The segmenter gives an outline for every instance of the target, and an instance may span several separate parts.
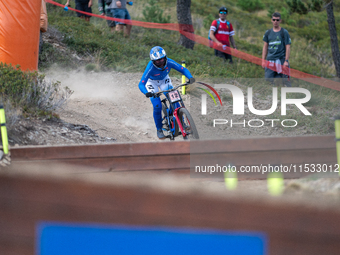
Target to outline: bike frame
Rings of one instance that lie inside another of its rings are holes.
[[[186,137],[187,135],[180,121],[178,112],[180,108],[185,108],[184,102],[183,102],[182,98],[178,92],[178,96],[179,98],[176,102],[172,102],[171,98],[169,96],[169,92],[176,90],[177,90],[177,88],[189,84],[182,84],[172,89],[167,91],[162,91],[165,95],[166,99],[167,102],[168,100],[169,106],[168,106],[165,101],[165,104],[167,107],[167,116],[166,116],[170,131],[171,131],[172,135],[173,136],[169,138],[172,139],[175,137],[176,124],[177,124],[180,130],[183,137]],[[173,126],[170,126],[170,118],[172,118],[172,120]],[[181,106],[179,107],[176,106],[177,102]],[[170,111],[170,110],[172,110],[172,115]]]

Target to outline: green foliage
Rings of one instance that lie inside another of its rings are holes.
[[[100,70],[100,68],[97,64],[91,63],[89,65],[88,63],[85,67],[85,70],[89,72],[92,71],[99,72]]]
[[[305,3],[300,0],[286,0],[286,2],[288,5],[290,9],[290,11],[294,13],[295,12],[301,14],[307,14],[309,10],[312,11],[321,12],[323,8],[324,1],[322,0],[311,0],[311,2],[307,2]]]
[[[0,66],[0,95],[2,99],[9,99],[14,104],[26,112],[31,112],[35,113],[40,112],[50,113],[60,107],[68,98],[73,93],[67,88],[62,89],[59,82],[47,82],[44,75],[38,74],[38,72],[23,72],[18,64],[15,68],[11,65],[3,64],[1,61]]]
[[[306,4],[300,0],[286,0],[286,2],[289,7],[291,12],[293,13],[295,12],[301,14],[307,14],[308,12],[308,6],[306,6]]]
[[[237,4],[241,9],[246,11],[251,12],[264,9],[265,6],[264,5],[261,0],[238,0],[237,3]]]
[[[2,97],[9,97],[15,101],[19,102],[23,93],[30,90],[32,86],[32,84],[36,82],[43,77],[36,72],[29,73],[25,73],[20,70],[20,66],[18,64],[15,68],[10,64],[8,65],[1,62],[0,65],[0,93]]]
[[[228,13],[231,14],[231,10],[230,8],[231,6],[235,6],[235,3],[230,1],[229,2],[221,1],[201,0],[197,1],[191,1],[191,13],[193,13],[201,15],[205,17],[208,14],[206,13],[210,13],[217,17],[218,17],[218,11],[221,6],[227,6],[228,10],[229,9]]]
[[[148,3],[148,5],[144,8],[142,13],[143,13],[144,20],[148,22],[161,23],[170,23],[170,19],[171,17],[169,14],[167,17],[163,17],[163,11],[157,4],[156,0],[149,0]]]
[[[52,64],[57,63],[65,67],[70,67],[74,65],[74,64],[67,54],[62,54],[51,45],[46,43],[44,43],[42,47],[42,51],[39,55],[39,64],[38,66],[40,70],[42,70],[51,66]]]
[[[214,19],[215,19],[213,15],[211,14],[209,14],[203,21],[204,28],[208,29],[209,31],[210,29],[210,27]]]
[[[70,21],[70,26],[64,29],[67,31],[68,36],[65,37],[63,41],[65,43],[70,47],[78,52],[78,53],[83,54],[92,53],[97,51],[101,49],[101,43],[97,39],[101,32],[100,30],[94,28],[88,22],[84,22],[82,19],[64,18],[65,21]],[[89,31],[91,34],[90,36],[88,35]]]
[[[275,9],[273,5],[270,5],[268,10],[267,17],[272,18],[272,15],[275,11]]]
[[[312,26],[304,27],[298,30],[298,35],[307,39],[308,40],[315,42],[321,40],[326,37],[329,36],[329,31],[326,30],[328,29],[323,29],[325,30],[321,31],[317,28],[321,25],[316,25]]]
[[[312,11],[321,12],[323,8],[323,2],[324,4],[323,0],[312,0],[311,5],[310,3],[310,8]]]
[[[282,23],[287,23],[290,15],[289,10],[284,7],[283,6],[280,13],[281,15]]]

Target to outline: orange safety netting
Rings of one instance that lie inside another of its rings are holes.
[[[0,0],[0,62],[15,65],[19,64],[22,70],[37,70],[38,66],[39,46],[40,22],[41,0],[18,1],[8,0]]]

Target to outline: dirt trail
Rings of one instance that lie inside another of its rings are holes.
[[[133,74],[128,73],[108,72],[100,72],[102,73],[79,71],[72,71],[67,73],[56,70],[50,70],[46,74],[49,78],[60,81],[63,86],[67,86],[74,91],[67,104],[58,113],[61,119],[67,122],[75,124],[86,124],[94,130],[101,136],[114,138],[118,142],[145,142],[158,141],[152,115],[152,106],[149,100],[139,91],[138,86],[139,81],[142,74],[137,73]]]

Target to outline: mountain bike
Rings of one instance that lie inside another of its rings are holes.
[[[186,109],[182,99],[178,90],[177,89],[183,86],[189,85],[189,83],[185,83],[177,86],[171,89],[158,92],[154,93],[154,97],[160,97],[164,92],[165,98],[161,99],[162,105],[162,121],[163,127],[162,127],[164,135],[171,140],[180,135],[182,135],[184,140],[186,140],[189,138],[195,139],[199,139],[199,135],[193,119],[188,110]]]

